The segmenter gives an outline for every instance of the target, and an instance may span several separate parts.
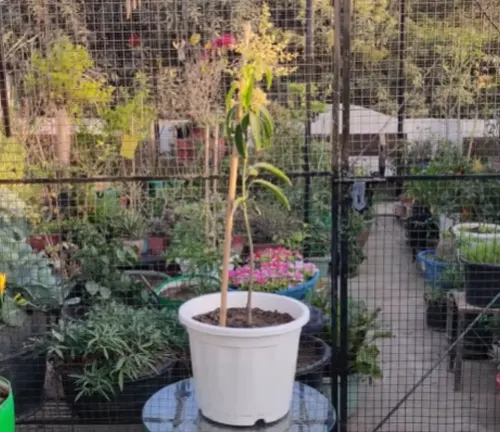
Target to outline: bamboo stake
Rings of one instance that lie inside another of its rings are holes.
[[[228,201],[227,205],[223,259],[221,293],[220,316],[220,326],[225,327],[227,319],[227,300],[229,271],[232,237],[234,209],[236,192],[238,168],[239,159],[237,150],[235,146],[233,146],[231,157],[230,171],[228,193]]]
[[[210,175],[210,127],[206,125],[205,129],[204,140],[204,147],[205,151],[204,158],[204,176],[207,177]],[[205,242],[208,246],[209,242],[210,221],[208,216],[210,212],[208,210],[210,206],[210,183],[208,180],[204,182],[205,192],[205,205],[207,209],[205,219]]]

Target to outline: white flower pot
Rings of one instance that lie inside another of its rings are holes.
[[[465,245],[473,247],[479,243],[487,242],[500,241],[500,225],[495,224],[475,223],[462,223],[453,226],[451,230],[457,241],[458,249]],[[484,233],[468,232],[463,229],[471,229],[484,227],[493,230],[497,230],[497,232],[489,233]]]
[[[288,324],[269,327],[243,329],[213,326],[195,321],[192,317],[212,311],[220,307],[220,293],[201,296],[184,303],[179,310],[180,321],[187,329],[189,334],[191,357],[198,406],[204,416],[213,421],[232,426],[251,426],[260,420],[269,423],[279,420],[289,412],[291,404],[301,328],[309,321],[309,310],[307,306],[294,299],[276,294],[253,292],[253,307],[287,313],[296,319]],[[246,307],[247,292],[228,292],[228,307]]]

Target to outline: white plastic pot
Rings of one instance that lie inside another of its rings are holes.
[[[491,242],[500,240],[500,225],[495,224],[473,223],[462,223],[453,226],[451,230],[457,241],[458,250],[465,245],[472,247],[476,244],[486,242]],[[481,228],[482,227],[493,230],[497,230],[497,232],[491,233],[479,233],[467,231],[467,229]]]
[[[197,403],[203,415],[212,421],[233,426],[251,426],[261,419],[268,424],[282,418],[290,411],[301,329],[309,321],[309,308],[295,299],[275,294],[254,292],[252,298],[252,307],[288,313],[296,319],[288,324],[269,327],[241,329],[215,326],[194,321],[193,317],[220,308],[220,293],[201,296],[184,303],[179,310],[180,321],[188,329]],[[228,292],[228,307],[246,307],[247,292]]]

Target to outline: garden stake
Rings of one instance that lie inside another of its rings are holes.
[[[231,249],[232,232],[233,228],[234,211],[233,211],[235,203],[236,189],[239,159],[237,150],[234,145],[232,149],[228,192],[228,203],[226,211],[225,237],[224,242],[222,273],[221,298],[219,322],[222,327],[226,326],[227,314],[227,298],[229,275],[229,269]]]

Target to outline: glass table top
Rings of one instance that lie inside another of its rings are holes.
[[[224,426],[212,422],[206,419],[200,414],[195,400],[193,379],[191,378],[173,384],[162,389],[153,395],[146,403],[143,409],[142,419],[147,431],[152,432],[219,432],[240,431],[287,432],[329,432],[336,423],[336,414],[333,407],[326,397],[316,390],[304,384],[295,382],[291,409],[289,413],[284,419],[269,425],[258,425],[248,428]]]

